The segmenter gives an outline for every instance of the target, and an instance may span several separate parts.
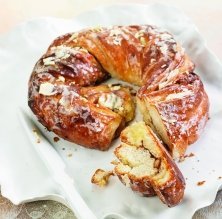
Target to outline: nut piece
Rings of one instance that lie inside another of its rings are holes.
[[[122,97],[120,97],[113,93],[107,93],[109,94],[105,94],[101,95],[101,96],[98,101],[99,104],[112,110],[117,109],[118,109],[122,106],[123,102],[121,98]]]
[[[114,175],[113,172],[114,171],[106,171],[101,169],[97,169],[93,175],[91,179],[91,181],[92,183],[97,185],[101,187],[103,187],[107,185],[109,181],[110,176]]]

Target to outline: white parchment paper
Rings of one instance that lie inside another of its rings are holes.
[[[116,24],[120,25],[127,24],[154,24],[164,28],[174,34],[176,38],[184,47],[196,65],[196,71],[202,78],[210,99],[210,119],[204,132],[198,141],[188,148],[187,154],[193,152],[195,156],[188,158],[183,162],[178,164],[186,179],[187,185],[183,202],[177,207],[169,208],[161,203],[158,198],[144,198],[122,185],[116,178],[112,178],[108,187],[102,189],[92,185],[90,180],[93,173],[97,168],[112,169],[110,162],[113,158],[113,149],[118,145],[118,141],[114,142],[110,150],[106,152],[86,149],[77,145],[61,140],[55,144],[52,139],[55,135],[43,130],[66,163],[69,174],[75,181],[76,187],[86,202],[99,218],[120,215],[129,219],[142,218],[150,218],[157,219],[164,218],[179,219],[191,218],[196,209],[206,206],[212,203],[222,182],[218,177],[222,175],[222,150],[221,143],[222,117],[222,66],[218,59],[208,50],[203,39],[192,22],[180,11],[174,8],[158,4],[156,5],[116,5],[99,8],[83,14],[71,20],[67,20],[52,18],[41,18],[24,23],[15,28],[12,32],[0,37],[0,95],[1,99],[0,116],[1,120],[0,143],[0,181],[2,194],[16,204],[27,201],[49,198],[58,200],[65,195],[59,193],[55,184],[40,158],[27,139],[24,131],[19,124],[17,116],[18,107],[21,106],[28,111],[27,102],[27,83],[34,64],[45,51],[51,41],[59,35],[81,29],[90,26],[104,26]],[[203,186],[197,186],[198,181],[206,181]]]

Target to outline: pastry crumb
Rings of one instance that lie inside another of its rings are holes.
[[[111,164],[116,165],[120,162],[118,160],[114,160],[110,162]]]
[[[187,157],[191,157],[195,156],[195,154],[191,152],[188,156],[187,154]]]
[[[183,156],[181,156],[178,161],[180,163],[184,161],[185,159],[185,157]]]
[[[222,176],[219,176],[218,179],[222,179]]]
[[[33,133],[35,134],[36,139],[36,143],[40,143],[41,141],[38,131],[35,129],[33,129]]]
[[[198,186],[202,186],[206,181],[199,181],[197,184]]]
[[[61,139],[59,137],[55,137],[53,138],[54,142],[57,142]]]
[[[180,156],[179,162],[182,162],[187,158],[195,156],[195,154],[191,152],[190,154],[185,155],[181,157]],[[198,160],[198,162],[199,162],[199,161]]]
[[[103,187],[107,185],[109,181],[110,176],[114,175],[113,172],[114,171],[106,171],[101,169],[97,169],[93,175],[91,179],[91,183],[98,185],[99,187]]]
[[[72,157],[72,153],[70,153],[66,156],[71,157]]]

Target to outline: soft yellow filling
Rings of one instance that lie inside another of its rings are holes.
[[[118,172],[122,174],[126,174],[140,178],[141,177],[148,177],[153,180],[157,181],[158,184],[163,184],[170,178],[169,171],[166,170],[166,162],[162,157],[161,159],[161,154],[160,149],[158,144],[161,144],[155,135],[150,128],[146,126],[144,122],[138,122],[126,128],[123,132],[124,138],[127,138],[127,143],[122,143],[118,151],[117,156],[120,161],[116,168]]]

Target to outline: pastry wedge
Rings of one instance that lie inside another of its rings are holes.
[[[149,126],[146,126],[144,122],[137,122],[124,129],[121,134],[121,145],[115,149],[114,153],[119,161],[115,166],[114,171],[122,183],[145,196],[152,196],[157,194],[161,201],[171,207],[172,207],[180,203],[183,197],[185,188],[185,181],[181,172],[161,142]]]

